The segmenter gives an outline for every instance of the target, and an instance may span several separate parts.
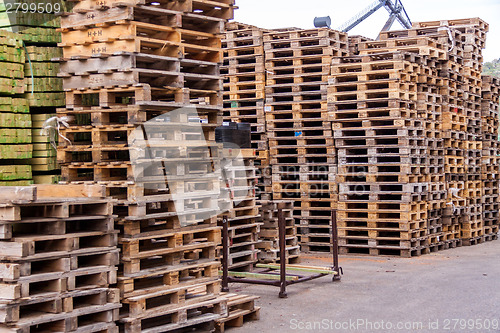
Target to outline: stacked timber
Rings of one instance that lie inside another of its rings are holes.
[[[259,234],[259,241],[258,248],[262,250],[259,254],[259,261],[265,263],[277,263],[280,261],[279,230],[278,209],[282,210],[285,223],[285,245],[287,264],[295,264],[299,263],[300,247],[298,243],[297,230],[293,216],[293,202],[284,200],[261,200],[259,203],[260,208],[259,217],[259,221],[262,225]]]
[[[448,95],[444,112],[444,119],[448,122],[446,127],[445,138],[446,158],[445,162],[447,187],[453,212],[451,219],[453,224],[458,219],[463,244],[468,245],[480,243],[484,240],[484,236],[481,169],[482,151],[481,105],[482,93],[481,94],[482,50],[485,46],[488,24],[478,18],[438,21],[414,23],[414,27],[421,30],[439,32],[449,38],[441,37],[442,41],[446,40],[448,59],[440,64],[441,77],[445,78],[445,89],[442,95]]]
[[[499,114],[500,92],[500,79],[489,76],[482,76],[482,100],[481,117],[482,139],[482,153],[481,176],[483,187],[482,203],[483,213],[484,234],[486,239],[496,239],[498,236],[500,221],[500,206],[499,197],[500,183],[499,143],[498,139],[499,135]]]
[[[52,139],[40,130],[45,120],[55,116],[56,107],[64,106],[64,95],[62,91],[62,80],[57,78],[58,70],[58,64],[51,62],[52,58],[60,56],[61,50],[57,48],[57,44],[60,40],[60,33],[56,30],[60,25],[60,19],[56,14],[63,11],[63,2],[59,0],[51,0],[42,2],[30,0],[23,3],[24,8],[29,8],[29,11],[17,10],[15,2],[6,2],[1,4],[5,7],[0,9],[0,28],[18,33],[21,37],[25,49],[24,72],[24,83],[25,87],[23,97],[28,101],[33,123],[32,132],[33,144],[33,153],[30,162],[33,172],[34,183],[55,183],[58,179],[59,170],[56,161],[56,155],[55,142],[51,146],[50,141],[56,141],[58,136],[53,130]]]
[[[348,52],[347,34],[324,28],[309,30],[287,29],[264,34],[264,45],[267,75],[266,92],[266,122],[270,152],[270,162],[272,166],[272,179],[273,199],[293,200],[295,222],[300,228],[302,250],[308,251],[331,252],[330,224],[331,210],[336,208],[337,193],[335,180],[336,168],[336,157],[331,127],[328,120],[327,97],[327,82],[331,69],[331,61],[334,56],[345,56]]]
[[[418,55],[402,52],[362,52],[360,56],[334,59],[329,97],[336,146],[338,150],[339,170],[338,174],[339,188],[338,217],[340,254],[398,255],[403,256],[419,255],[428,251],[427,222],[428,163],[426,150],[428,141],[425,131],[425,118],[420,118],[416,109],[418,76],[427,65],[426,59]],[[373,44],[361,44],[369,50]]]
[[[339,211],[341,253],[390,254],[410,257],[463,244],[475,244],[484,240],[481,168],[482,150],[480,61],[487,25],[479,19],[416,23],[412,29],[380,33],[380,41],[364,42],[359,45],[360,56],[335,60],[329,97],[339,159]]]
[[[446,206],[446,201],[448,197],[445,176],[445,162],[454,160],[455,156],[463,156],[462,152],[450,143],[456,135],[452,134],[454,130],[451,119],[457,115],[451,113],[449,102],[454,100],[448,97],[449,82],[453,77],[453,69],[458,66],[448,66],[451,62],[460,61],[462,47],[458,42],[454,49],[450,48],[448,31],[436,28],[416,28],[407,30],[384,32],[380,36],[382,41],[405,41],[409,44],[425,44],[434,45],[437,50],[430,47],[420,47],[409,51],[418,52],[426,59],[427,66],[423,67],[418,75],[416,106],[418,117],[424,121],[424,132],[427,149],[421,153],[427,157],[426,181],[428,182],[427,205],[427,233],[429,250],[433,252],[455,246],[460,244],[459,227],[457,218],[448,217],[453,210],[450,205]],[[450,201],[457,198],[450,192]],[[458,211],[451,215],[458,215]]]
[[[27,51],[26,56],[25,75],[26,89],[25,94],[30,104],[30,111],[32,119],[33,157],[30,161],[32,165],[34,182],[38,184],[46,184],[57,183],[60,178],[60,169],[57,163],[57,148],[58,135],[56,129],[48,130],[41,130],[46,126],[55,126],[54,122],[50,123],[46,121],[56,116],[56,108],[64,105],[64,97],[62,85],[62,79],[57,77],[59,70],[59,63],[50,61],[51,59],[60,57],[63,51],[54,43],[50,46],[44,46],[49,44],[41,44],[24,42],[31,45],[26,46]]]
[[[249,123],[251,127],[251,139],[252,147],[257,153],[255,163],[258,170],[258,197],[271,192],[271,171],[269,163],[269,149],[267,139],[266,124],[264,112],[266,77],[264,55],[263,35],[266,30],[253,26],[236,22],[226,23],[225,39],[223,39],[224,61],[221,71],[224,75],[224,121],[241,123],[242,122]]]
[[[0,282],[1,288],[0,299],[0,330],[7,332],[31,332],[35,331],[56,332],[105,332],[114,333],[118,331],[116,324],[119,316],[120,300],[118,289],[110,288],[116,281],[118,258],[117,240],[112,213],[113,207],[109,199],[71,197],[71,191],[63,191],[69,195],[63,199],[55,198],[45,198],[36,192],[36,187],[1,187],[0,221],[2,230],[0,244]],[[50,197],[65,196],[58,187],[47,190]]]
[[[24,68],[25,50],[24,50],[21,35],[3,30],[0,30],[0,46],[1,50],[0,61],[0,130],[2,134],[0,137],[0,185],[28,185],[32,183],[32,170],[29,161],[32,155],[31,121],[28,102],[23,96],[24,90]]]
[[[124,307],[119,320],[123,332],[160,331],[213,327],[215,320],[227,315],[226,299],[220,295],[219,264],[216,260],[216,249],[220,241],[220,229],[217,225],[218,199],[220,188],[220,145],[215,143],[215,128],[221,124],[222,98],[222,81],[219,67],[222,57],[220,34],[226,20],[233,16],[233,0],[209,1],[112,1],[108,3],[82,0],[75,5],[73,12],[61,17],[63,54],[61,68],[67,104],[65,109],[58,110],[59,115],[72,117],[76,120],[61,132],[68,140],[61,141],[57,156],[62,164],[62,177],[65,182],[100,183],[106,185],[108,195],[121,200],[115,207],[118,220],[121,255],[118,283]]]
[[[221,197],[219,206],[222,214],[227,217],[228,225],[229,248],[228,261],[228,269],[232,271],[245,271],[249,272],[253,271],[254,265],[257,261],[259,252],[257,245],[259,242],[259,235],[260,225],[257,221],[259,214],[259,208],[257,204],[256,191],[256,169],[254,165],[255,155],[255,149],[228,149],[224,148],[222,152],[222,163],[221,167],[222,171]],[[219,226],[223,220],[219,218]]]

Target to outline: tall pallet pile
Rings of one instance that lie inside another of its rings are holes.
[[[435,27],[421,27],[408,30],[385,32],[380,35],[382,41],[401,43],[397,48],[401,49],[406,41],[421,45],[425,44],[433,45],[437,50],[427,47],[414,48],[426,57],[427,66],[420,71],[418,79],[416,104],[418,116],[424,120],[427,150],[421,152],[427,156],[427,180],[428,184],[427,205],[427,229],[429,250],[433,252],[456,246],[461,244],[460,229],[460,220],[465,212],[463,204],[464,187],[460,187],[459,178],[463,176],[465,168],[462,162],[464,157],[463,145],[456,140],[464,138],[465,124],[465,110],[461,107],[462,101],[457,90],[461,89],[455,81],[460,74],[463,54],[463,46],[459,32]],[[449,191],[450,188],[456,188],[458,192]],[[453,47],[451,42],[449,36],[453,36]]]
[[[199,0],[162,2],[133,0],[104,3],[100,1],[83,0],[76,4],[73,12],[62,18],[63,61],[61,65],[67,102],[66,108],[57,111],[59,115],[72,116],[76,121],[61,133],[72,142],[60,141],[58,157],[62,164],[63,181],[106,184],[108,195],[123,200],[115,208],[120,230],[119,241],[122,252],[118,281],[124,306],[119,322],[124,332],[168,331],[201,326],[208,328],[214,325],[214,320],[226,314],[226,299],[220,296],[219,264],[216,260],[216,248],[220,241],[220,229],[217,224],[219,185],[219,146],[215,142],[214,128],[221,124],[222,98],[222,81],[219,71],[222,54],[220,34],[226,20],[233,16],[233,0],[225,0],[208,2]]]
[[[339,218],[341,253],[392,254],[409,257],[460,245],[481,242],[483,229],[482,220],[481,142],[482,138],[480,111],[481,100],[480,61],[487,24],[477,19],[440,22],[416,23],[413,29],[382,33],[379,41],[362,43],[359,47],[360,56],[335,60],[330,96],[339,160]]]
[[[23,96],[24,90],[24,65],[25,53],[20,35],[15,33],[0,30],[0,46],[1,50],[0,59],[0,130],[2,134],[0,138],[0,185],[28,185],[32,183],[32,171],[29,160],[32,156],[31,121],[28,102]]]
[[[257,221],[259,214],[259,208],[257,204],[256,191],[256,169],[254,165],[255,155],[255,149],[228,149],[224,148],[222,152],[222,179],[220,205],[221,213],[228,218],[229,247],[228,262],[228,269],[232,271],[253,271],[254,265],[257,261],[259,252],[257,245],[259,242],[259,235],[260,225]],[[219,226],[223,220],[219,217]]]
[[[10,9],[9,13],[0,10],[0,29],[5,29],[18,33],[21,37],[25,48],[24,73],[24,79],[25,89],[23,97],[28,101],[33,123],[32,131],[33,151],[31,161],[34,183],[55,183],[58,179],[59,170],[56,161],[56,149],[47,135],[40,133],[44,121],[54,116],[56,112],[56,107],[64,106],[64,97],[61,78],[57,78],[59,64],[51,62],[51,58],[60,57],[61,51],[56,45],[60,40],[60,33],[56,30],[60,25],[60,19],[55,15],[63,11],[63,0],[53,0],[41,2],[34,0],[29,0],[22,5],[31,9],[28,13],[22,10],[15,11],[16,4],[11,1],[5,3],[5,10]],[[57,141],[57,134],[53,134],[53,141]]]
[[[288,264],[295,264],[299,262],[300,248],[297,235],[297,227],[294,222],[293,213],[294,208],[292,201],[280,200],[261,200],[259,203],[259,217],[258,221],[262,224],[259,234],[259,241],[258,248],[262,250],[259,254],[259,261],[265,263],[278,263],[280,260],[279,231],[279,222],[278,209],[282,210],[285,223],[285,240],[286,258]]]
[[[499,150],[500,146],[499,139],[499,114],[500,92],[500,79],[489,76],[482,76],[482,106],[481,111],[482,145],[482,155],[481,174],[483,185],[483,212],[484,236],[490,239],[496,239],[498,236],[500,221],[500,204],[499,199],[500,181]]]
[[[370,54],[369,50],[385,46],[383,42],[371,42],[362,45],[361,56],[335,59],[332,74],[332,84],[329,88],[329,98],[336,146],[338,150],[339,170],[338,174],[339,188],[338,217],[340,254],[399,255],[403,256],[418,255],[428,250],[427,210],[428,174],[427,146],[428,136],[425,130],[425,117],[419,118],[417,110],[417,84],[419,75],[427,65],[426,59],[412,53],[379,51]]]
[[[30,187],[3,188],[0,191],[1,202],[0,207],[1,238],[0,245],[0,299],[0,330],[7,332],[31,332],[35,331],[56,332],[99,332],[114,333],[118,331],[116,324],[119,316],[120,300],[118,289],[110,288],[110,285],[116,283],[116,274],[118,261],[117,236],[114,230],[113,207],[109,200],[105,199],[80,198],[50,199],[37,198],[36,188]],[[13,201],[4,200],[17,198]]]
[[[414,27],[426,31],[430,30],[444,33],[448,31],[453,38],[441,38],[447,41],[448,59],[440,64],[441,76],[445,78],[445,90],[442,95],[448,95],[448,99],[445,103],[444,117],[446,121],[445,136],[446,160],[445,159],[446,180],[453,210],[452,217],[452,226],[458,218],[460,225],[461,237],[465,246],[480,243],[484,240],[484,235],[481,172],[482,148],[481,107],[482,89],[481,78],[483,57],[482,50],[485,46],[488,24],[478,18],[467,19],[438,21],[414,23]]]
[[[265,196],[272,191],[271,184],[271,171],[269,163],[269,150],[267,138],[265,115],[264,114],[266,76],[264,55],[263,36],[265,30],[257,27],[236,22],[226,23],[225,39],[223,39],[224,61],[221,71],[224,76],[224,121],[250,123],[252,148],[257,152],[255,164],[258,169],[258,196]]]
[[[264,45],[267,75],[266,94],[266,122],[270,152],[270,161],[272,168],[273,199],[294,200],[294,216],[296,224],[300,227],[300,242],[303,251],[331,252],[331,210],[336,208],[337,194],[335,179],[336,169],[336,157],[330,122],[328,120],[327,97],[327,82],[331,69],[331,61],[334,56],[345,56],[348,52],[347,34],[328,29],[299,30],[292,29],[264,34]]]

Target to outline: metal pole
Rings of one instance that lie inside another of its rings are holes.
[[[341,280],[341,276],[340,276],[342,268],[339,267],[338,246],[338,241],[337,218],[337,214],[336,210],[332,210],[331,217],[331,237],[332,237],[331,241],[332,245],[333,261],[333,268],[337,273],[337,275],[334,275],[332,280],[335,281],[339,281]]]
[[[286,278],[286,225],[285,220],[283,214],[283,210],[280,208],[278,211],[278,219],[279,237],[280,259],[280,287],[279,298],[287,298],[286,287],[287,283]]]
[[[222,229],[222,243],[223,247],[222,260],[222,267],[223,271],[222,280],[222,291],[225,292],[229,292],[229,288],[228,285],[229,281],[228,276],[228,262],[229,246],[228,241],[229,243],[228,226],[228,219],[226,215],[224,215],[222,219],[223,224]]]

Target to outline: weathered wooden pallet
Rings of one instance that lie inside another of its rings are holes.
[[[22,299],[13,301],[0,305],[1,320],[3,324],[13,325],[17,323],[34,319],[37,313],[46,318],[53,314],[69,313],[79,308],[98,305],[105,305],[108,303],[117,303],[119,295],[118,289],[98,288],[99,289],[89,290],[75,291],[63,293],[54,297],[47,297],[40,299]]]
[[[68,109],[96,107],[83,100],[85,94],[91,98],[95,96],[97,104],[102,108],[119,107],[123,107],[127,105],[136,105],[156,107],[179,107],[186,106],[193,99],[201,97],[204,99],[204,103],[196,108],[206,112],[207,109],[220,110],[222,95],[220,91],[214,90],[200,90],[184,88],[174,89],[152,87],[146,84],[139,85],[104,88],[71,90],[66,92],[66,108]]]
[[[188,287],[194,283],[200,283],[213,281],[217,281],[220,262],[201,260],[194,262],[187,262],[182,264],[156,268],[138,273],[125,274],[118,277],[118,285],[124,297],[133,297],[177,287]]]
[[[213,280],[211,281],[193,281],[193,283],[185,286],[179,285],[138,296],[127,297],[123,301],[124,305],[123,312],[123,316],[130,319],[161,314],[165,311],[174,310],[180,307],[187,306],[213,299],[220,293],[220,280]]]
[[[280,250],[275,248],[271,249],[262,250],[259,254],[259,261],[265,263],[276,263],[280,262]],[[286,246],[286,264],[296,264],[300,262],[300,248],[298,244],[293,246]],[[295,242],[297,239],[295,236]]]
[[[255,301],[260,297],[256,296],[250,296],[234,294],[225,294],[221,294],[228,299],[227,303],[228,311],[228,316],[224,318],[220,319],[216,321],[216,331],[221,333],[225,332],[226,328],[233,327],[239,327],[243,326],[244,322],[248,321],[259,320],[260,318],[260,307],[255,307]]]
[[[182,306],[163,311],[159,313],[151,313],[139,318],[125,318],[119,319],[125,333],[170,331],[177,329],[193,327],[197,325],[206,323],[213,325],[214,321],[220,318],[227,316],[227,298],[220,296],[218,297],[213,297],[213,299]]]
[[[24,333],[28,333],[36,329],[40,329],[54,332],[57,331],[80,331],[84,332],[91,331],[111,333],[117,332],[115,321],[119,319],[119,308],[122,306],[118,303],[118,299],[113,302],[102,305],[93,305],[80,308],[68,313],[50,314],[27,317],[25,320],[21,320],[13,325],[1,325],[2,329],[8,330],[9,332]]]
[[[341,255],[359,255],[392,256],[398,256],[407,258],[411,257],[418,256],[430,253],[429,247],[427,246],[417,248],[407,249],[390,248],[378,247],[352,247],[342,246],[338,248]]]
[[[216,243],[220,240],[220,229],[216,227],[207,227],[201,224],[201,226],[182,228],[161,234],[157,233],[150,235],[142,235],[131,238],[120,237],[120,244],[122,244],[122,256],[124,260],[130,259],[151,257],[165,253],[172,253],[185,250],[190,250],[193,244],[197,244],[205,246],[210,246]]]
[[[218,243],[216,242],[207,241],[203,243],[193,243],[175,248],[170,248],[146,251],[145,251],[122,258],[125,275],[138,272],[145,271],[152,268],[158,268],[162,266],[175,265],[179,265],[182,261],[189,260],[202,260],[206,259],[210,260],[215,258],[215,249]]]
[[[77,12],[85,12],[89,10],[104,9],[116,6],[135,6],[139,5],[146,6],[156,6],[153,8],[159,8],[183,12],[187,13],[191,12],[211,17],[226,19],[233,19],[234,1],[230,0],[214,1],[209,2],[200,0],[185,1],[173,3],[166,1],[162,1],[157,4],[153,1],[137,0],[128,0],[124,1],[108,0],[101,1],[91,0],[81,0],[74,6],[73,10]]]

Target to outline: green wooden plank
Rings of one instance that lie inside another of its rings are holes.
[[[33,180],[18,180],[14,181],[0,181],[0,186],[28,186],[34,184]]]
[[[29,114],[21,113],[0,113],[0,127],[5,128],[27,128],[32,127],[31,117]]]
[[[0,145],[0,159],[27,159],[32,158],[32,146],[27,144],[23,145],[19,144],[20,145]]]
[[[0,165],[0,180],[6,181],[7,180],[31,179],[32,171],[31,165]]]
[[[35,92],[33,95],[31,92],[27,92],[22,96],[30,102],[30,106],[37,107],[60,107],[65,106],[65,94],[61,92],[62,93],[56,92]]]

